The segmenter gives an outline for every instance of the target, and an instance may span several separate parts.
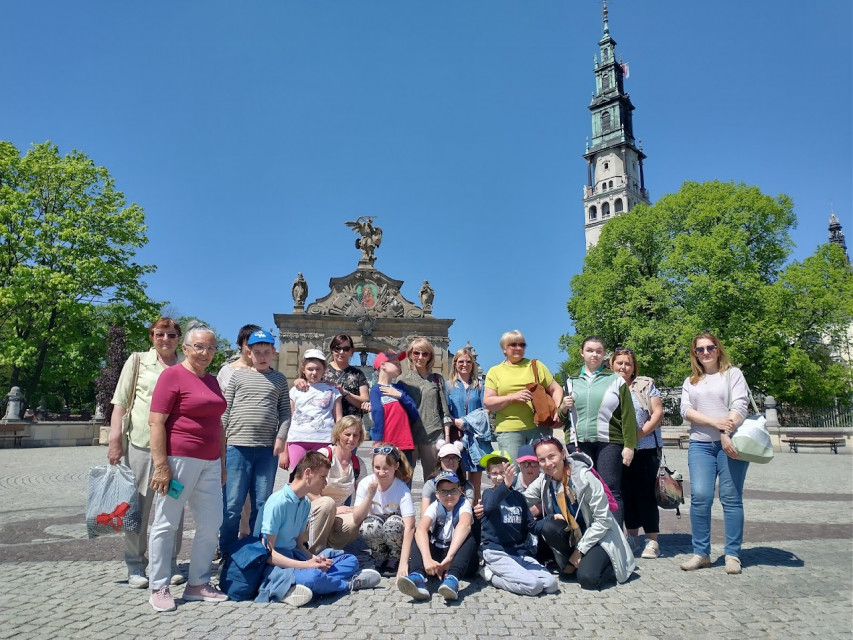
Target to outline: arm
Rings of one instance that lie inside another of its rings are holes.
[[[342,419],[343,415],[342,401],[342,397],[338,396],[335,401],[333,410],[334,414],[334,419],[336,423]]]
[[[469,513],[465,512],[459,514],[459,519],[453,531],[449,548],[446,557],[439,565],[442,579],[449,570],[451,563],[456,554],[471,532],[473,521],[473,516]]]
[[[355,506],[352,511],[355,524],[358,526],[365,520],[370,511],[373,499],[378,487],[378,481],[374,478],[368,483],[366,477],[359,485],[356,493]],[[364,490],[361,489],[364,484]]]
[[[414,537],[415,521],[414,515],[403,518],[404,525],[403,540],[401,552],[401,556],[397,574],[397,578],[408,575],[408,567],[411,549],[411,545]]]
[[[371,439],[375,442],[379,442],[383,440],[384,434],[384,409],[381,400],[381,392],[378,384],[371,388],[369,395],[370,397],[370,412],[373,423],[370,433]]]
[[[360,408],[363,403],[368,401],[369,397],[369,389],[367,384],[361,384],[357,395],[351,392],[346,392],[345,399],[348,403],[357,408]]]
[[[619,408],[621,415],[621,421],[623,441],[623,445],[622,458],[624,466],[630,466],[634,456],[634,451],[637,446],[637,432],[638,428],[634,406],[630,394],[630,387],[619,377],[620,383],[618,387],[619,403]]]
[[[226,409],[222,417],[222,421],[223,431],[227,431],[236,393],[235,390],[239,383],[232,376],[230,384],[227,384],[223,392],[226,402]]]
[[[288,392],[287,382],[286,378],[282,375],[281,385],[279,392],[277,407],[279,424],[279,438],[283,429],[284,433],[282,440],[286,440],[287,432],[289,429],[291,416],[293,411]]]
[[[326,571],[331,567],[332,561],[321,556],[312,555],[308,560],[298,560],[290,558],[278,552],[275,548],[276,535],[267,534],[268,547],[272,553],[268,560],[268,564],[284,568],[301,569],[319,569],[322,571]],[[300,547],[303,541],[304,533],[299,536],[297,543]]]
[[[486,387],[484,391],[484,397],[483,399],[484,405],[489,411],[494,412],[500,411],[513,402],[528,403],[532,398],[532,394],[526,389],[522,389],[512,394],[504,396],[499,396],[496,390]]]
[[[663,416],[663,407],[661,398],[658,396],[650,397],[652,410],[648,420],[642,427],[639,434],[644,437],[650,435],[658,428]]]
[[[552,381],[546,390],[554,402],[555,406],[555,412],[552,419],[562,421],[559,416],[559,413],[563,396],[563,390],[560,384],[552,376]]]
[[[108,457],[109,464],[113,465],[118,464],[121,460],[123,456],[122,435],[121,431],[122,421],[126,413],[126,409],[123,405],[114,404],[110,422]]]
[[[165,427],[168,414],[151,411],[149,415],[150,441],[150,449],[153,466],[153,471],[150,485],[153,490],[162,495],[166,495],[171,477],[171,471],[168,463],[167,450],[167,436]]]
[[[432,558],[429,542],[429,531],[432,525],[432,518],[423,510],[424,514],[418,524],[414,535],[414,539],[421,554],[425,570],[428,575],[437,576],[439,570],[440,564]],[[406,556],[410,558],[410,548]]]

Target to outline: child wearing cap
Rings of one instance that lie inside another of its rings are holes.
[[[494,487],[483,492],[482,497],[483,516],[482,521],[482,541],[484,565],[481,574],[486,581],[499,588],[521,595],[536,595],[543,591],[548,594],[560,591],[557,579],[532,557],[528,544],[528,539],[534,531],[534,520],[524,496],[513,488],[515,469],[509,454],[504,451],[496,451],[483,457],[479,463],[485,467]]]
[[[226,440],[226,480],[223,499],[223,519],[220,531],[220,548],[227,553],[228,547],[237,541],[243,507],[248,496],[250,500],[249,530],[253,530],[260,510],[273,491],[277,468],[274,448],[277,432],[290,418],[287,381],[283,373],[273,370],[270,365],[275,354],[274,337],[267,331],[258,329],[250,333],[246,343],[253,368],[234,369],[224,391],[227,407],[222,419]]]
[[[442,439],[437,441],[438,456],[435,467],[429,477],[424,483],[421,494],[422,498],[421,513],[426,512],[427,508],[435,502],[437,485],[436,476],[444,471],[452,472],[458,477],[463,496],[474,506],[475,502],[475,490],[473,485],[467,481],[465,472],[462,468],[462,460],[461,456],[464,446],[462,442],[448,443]]]
[[[323,448],[331,443],[331,434],[335,423],[342,418],[343,413],[341,392],[336,385],[322,381],[326,368],[326,358],[320,349],[307,349],[304,354],[299,376],[309,384],[305,389],[301,390],[296,386],[292,387],[289,392],[292,417],[279,431],[276,444],[276,452],[279,457],[279,467],[284,469],[295,468],[306,452]]]
[[[378,381],[370,390],[370,411],[373,424],[369,435],[374,442],[383,441],[394,445],[405,455],[410,466],[414,466],[414,444],[411,425],[419,419],[417,407],[403,386],[393,381],[401,374],[400,361],[406,358],[406,352],[398,353],[392,350],[387,350],[375,355],[373,366],[378,372]]]
[[[516,461],[522,474],[516,477],[514,488],[518,491],[524,491],[540,474],[539,462],[532,445],[527,444],[520,447]]]
[[[409,561],[410,574],[397,579],[397,585],[401,592],[417,600],[428,600],[430,595],[425,586],[429,575],[442,580],[437,592],[447,600],[457,600],[460,578],[474,575],[478,562],[476,540],[472,534],[473,512],[471,504],[463,495],[458,474],[444,469],[435,476],[437,498],[423,513],[415,533],[415,542],[412,546]]]

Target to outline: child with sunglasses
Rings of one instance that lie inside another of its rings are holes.
[[[415,446],[411,427],[419,420],[418,408],[403,385],[393,382],[401,373],[400,361],[406,358],[406,352],[396,352],[392,350],[386,350],[376,355],[373,366],[378,372],[377,382],[370,390],[370,411],[373,424],[370,433],[372,441],[382,441],[392,444],[404,453],[411,468],[414,464],[414,454]]]
[[[478,562],[476,538],[472,533],[473,513],[471,503],[464,497],[460,484],[460,479],[455,472],[445,470],[438,473],[435,478],[437,499],[423,513],[415,534],[415,544],[411,549],[409,565],[411,572],[408,576],[398,577],[397,585],[401,592],[417,600],[427,600],[430,596],[425,584],[430,575],[442,580],[437,592],[449,601],[458,599],[459,578],[472,576],[476,570]]]
[[[356,492],[355,509],[367,501],[370,505],[368,514],[359,528],[359,533],[369,548],[377,570],[381,572],[395,572],[398,578],[408,574],[409,555],[415,527],[415,511],[411,493],[408,484],[412,476],[412,470],[406,458],[397,447],[387,442],[378,442],[373,449],[372,467],[373,473],[360,481]]]

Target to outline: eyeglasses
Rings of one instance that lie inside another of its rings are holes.
[[[527,345],[526,342],[518,342],[514,343],[510,343],[506,346],[516,348],[526,348]]]
[[[540,444],[551,444],[556,445],[558,449],[562,450],[563,446],[561,442],[552,436],[543,436],[530,443],[535,450]]]
[[[717,346],[712,344],[707,346],[708,347],[703,346],[699,346],[694,348],[694,352],[699,355],[703,355],[706,351],[710,354],[714,352],[717,348]]]
[[[194,344],[190,345],[184,345],[187,346],[191,346],[194,351],[199,354],[209,353],[214,354],[217,352],[218,348],[217,346],[212,346],[206,347],[200,344]]]
[[[410,354],[412,358],[422,357],[427,358],[431,356],[432,354],[428,352],[422,351],[411,351]]]
[[[528,467],[539,466],[539,462],[537,461],[524,461],[520,463],[521,466]]]
[[[456,461],[458,462],[461,461],[461,457],[457,455],[453,454],[448,454],[441,458],[441,460]]]
[[[395,447],[388,445],[381,446],[373,448],[373,455],[388,455],[394,453]]]
[[[332,351],[340,353],[344,353],[352,351],[353,347],[351,346],[336,346],[332,348]]]
[[[634,355],[634,351],[632,349],[623,347],[616,347],[614,350],[614,354],[617,353],[623,353],[627,354]]]
[[[444,490],[437,490],[437,494],[441,497],[451,497],[459,494],[460,491],[457,487],[456,489]]]
[[[178,336],[178,334],[173,332],[169,332],[156,331],[153,336],[160,339],[164,338],[171,339],[176,339]]]

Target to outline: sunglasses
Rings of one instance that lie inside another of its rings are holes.
[[[530,443],[535,450],[539,445],[546,444],[552,444],[556,446],[559,450],[563,451],[563,444],[557,439],[553,436],[543,436]]]
[[[431,356],[432,354],[428,352],[422,351],[411,351],[410,354],[413,358],[422,357],[427,358]]]
[[[385,455],[394,454],[396,450],[395,446],[386,445],[373,448],[373,455]]]
[[[532,467],[536,466],[536,467],[540,466],[538,461],[524,461],[520,463],[521,466],[528,467]]]
[[[352,351],[353,347],[351,346],[336,346],[332,348],[332,351],[340,353],[344,353]]]
[[[515,343],[510,343],[507,345],[508,347],[519,348],[526,348],[527,345],[526,342],[513,342]]]
[[[634,351],[632,349],[623,347],[616,347],[614,350],[614,354],[619,353],[623,353],[627,354],[634,355]]]
[[[717,350],[717,346],[712,344],[706,347],[702,346],[696,347],[694,348],[694,352],[699,355],[706,353],[706,351],[710,354]]]
[[[158,331],[154,333],[154,337],[162,339],[162,338],[175,339],[178,337],[178,334],[173,332],[166,332]]]

